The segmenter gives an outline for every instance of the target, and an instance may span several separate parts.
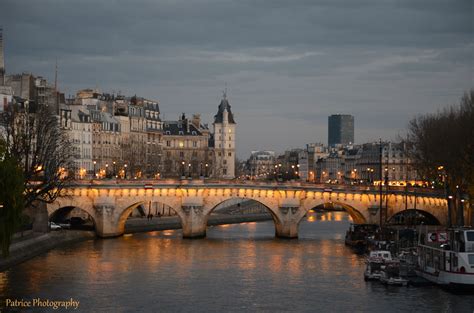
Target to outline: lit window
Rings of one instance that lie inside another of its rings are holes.
[[[180,141],[179,144],[179,146],[180,148],[184,147],[184,142]]]

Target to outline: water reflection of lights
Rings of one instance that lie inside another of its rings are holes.
[[[134,235],[132,234],[125,234],[122,236],[126,238],[127,237],[131,237]]]
[[[307,221],[310,222],[315,222],[316,221],[316,217],[314,215],[310,215],[309,217],[308,215]]]
[[[344,215],[348,215],[346,213],[340,212],[334,212],[334,220],[337,221],[342,221]]]

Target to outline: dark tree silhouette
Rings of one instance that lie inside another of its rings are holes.
[[[45,202],[49,203],[55,200],[67,182],[73,179],[73,175],[68,175],[68,171],[73,169],[73,150],[67,135],[59,126],[58,117],[51,112],[48,107],[38,107],[26,101],[22,103],[16,103],[8,105],[0,117],[0,122],[2,129],[1,135],[5,143],[6,155],[17,161],[22,170],[24,182],[24,207],[30,207],[39,202]]]
[[[408,152],[421,176],[427,180],[438,182],[447,188],[447,193],[453,197],[452,204],[457,211],[457,224],[463,224],[461,210],[468,201],[472,210],[474,193],[474,88],[462,97],[459,105],[449,107],[437,113],[419,116],[411,120],[409,124],[407,142],[409,147]],[[468,199],[461,200],[468,194]]]
[[[13,234],[18,230],[21,225],[21,214],[24,204],[24,196],[23,198],[24,184],[22,172],[17,161],[6,154],[5,146],[5,142],[0,140],[0,223],[0,245],[2,257],[5,257],[9,255],[9,248]]]

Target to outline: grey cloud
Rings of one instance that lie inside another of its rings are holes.
[[[334,113],[350,113],[356,115],[357,141],[370,140],[372,132],[388,138],[401,131],[413,115],[436,110],[444,105],[455,103],[465,90],[473,86],[472,74],[473,54],[472,4],[470,0],[370,0],[356,1],[346,0],[256,1],[252,0],[142,1],[75,1],[45,0],[41,1],[5,0],[0,4],[0,20],[4,29],[7,69],[8,73],[27,71],[53,79],[55,58],[59,60],[60,88],[70,94],[81,88],[98,87],[105,91],[120,91],[160,100],[162,111],[171,118],[182,112],[200,112],[209,122],[217,107],[224,82],[228,83],[230,100],[239,124],[239,155],[258,148],[278,149],[311,141],[326,141],[327,115]]]

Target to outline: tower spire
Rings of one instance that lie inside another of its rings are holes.
[[[223,99],[226,100],[227,98],[227,82],[225,82],[225,88],[223,92]]]
[[[5,67],[4,60],[3,41],[3,29],[4,28],[0,27],[0,86],[3,86],[4,84]]]

